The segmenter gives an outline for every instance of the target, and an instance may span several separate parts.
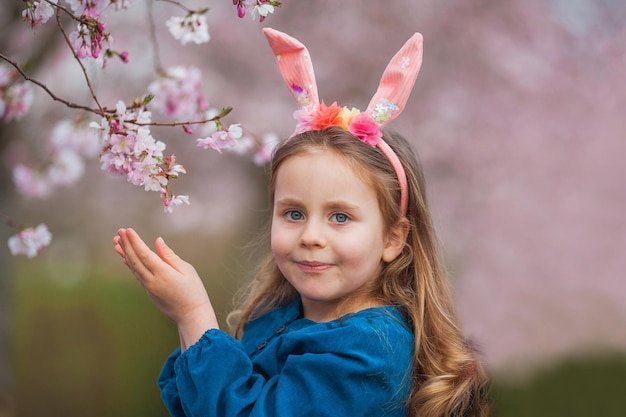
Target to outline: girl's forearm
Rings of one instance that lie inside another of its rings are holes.
[[[198,309],[191,314],[186,315],[184,319],[177,323],[181,349],[182,353],[198,341],[207,330],[212,329],[219,329],[219,325],[214,311],[211,305],[208,305]]]

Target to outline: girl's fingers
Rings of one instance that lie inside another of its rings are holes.
[[[150,249],[147,245],[133,229],[128,228],[120,232],[121,241],[126,260],[130,263],[132,269],[136,274],[140,274],[142,279],[149,279],[155,276],[160,276],[165,273],[164,268],[170,268],[155,252]]]

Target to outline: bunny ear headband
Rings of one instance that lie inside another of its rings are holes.
[[[421,34],[415,33],[394,56],[386,67],[378,88],[364,113],[355,108],[339,107],[336,102],[329,106],[319,100],[313,66],[307,49],[302,43],[286,34],[267,27],[263,31],[276,57],[277,64],[282,77],[298,106],[294,116],[298,122],[294,134],[336,126],[348,131],[361,141],[378,148],[387,158],[395,170],[400,185],[401,195],[400,209],[403,217],[406,213],[408,203],[406,174],[398,157],[388,144],[383,140],[381,128],[400,114],[404,108],[419,72],[422,60],[423,39]]]

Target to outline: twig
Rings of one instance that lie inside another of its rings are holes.
[[[156,36],[156,28],[154,20],[154,11],[153,2],[149,0],[148,5],[148,17],[150,29],[150,34],[152,41],[153,46],[154,62],[155,67],[158,74],[161,74],[163,70],[159,47]]]
[[[0,58],[4,60],[13,66],[20,74],[25,80],[31,82],[35,84],[41,88],[55,101],[61,102],[70,108],[78,109],[94,113],[98,115],[103,115],[104,112],[85,106],[73,103],[59,97],[54,94],[46,85],[39,81],[31,77],[14,61],[4,55],[5,54],[0,53]]]
[[[80,66],[84,75],[87,85],[93,99],[97,105],[101,116],[105,116],[105,111],[99,102],[91,84],[89,77],[85,68],[82,62],[74,50],[68,36],[63,27],[61,23],[60,18],[59,10],[57,9],[56,17],[57,23],[59,28],[62,33],[65,40],[74,57]]]

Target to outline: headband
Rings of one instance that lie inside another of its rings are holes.
[[[408,203],[406,174],[400,160],[391,148],[382,138],[382,127],[399,115],[404,108],[419,72],[422,60],[423,39],[421,34],[415,33],[394,56],[386,67],[378,87],[365,112],[355,108],[339,107],[336,102],[329,106],[319,100],[315,77],[309,52],[302,43],[286,34],[270,28],[264,28],[263,31],[275,55],[277,64],[282,77],[298,107],[294,114],[297,124],[294,134],[336,126],[348,131],[361,141],[378,148],[386,157],[394,169],[399,182],[401,195],[400,207],[401,215],[405,216]]]

